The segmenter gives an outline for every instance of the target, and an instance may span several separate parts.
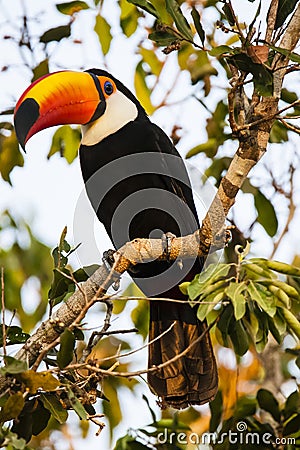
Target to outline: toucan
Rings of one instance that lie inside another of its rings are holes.
[[[94,68],[83,72],[61,71],[46,75],[31,84],[21,96],[16,105],[14,115],[15,130],[19,142],[23,149],[29,138],[39,131],[55,125],[70,124],[81,124],[82,138],[79,153],[81,169],[88,197],[99,219],[103,224],[116,249],[128,241],[138,238],[161,238],[167,247],[173,235],[178,236],[188,235],[199,228],[199,221],[193,198],[190,180],[182,158],[164,131],[150,120],[141,104],[129,89],[107,71]],[[161,406],[180,409],[209,402],[215,397],[218,387],[218,376],[216,362],[206,322],[199,321],[196,312],[178,286],[181,282],[192,280],[202,269],[204,261],[200,258],[172,262],[156,260],[136,265],[128,272],[150,301],[149,350],[148,363],[149,367],[148,380],[151,391],[158,396]],[[188,352],[177,358],[189,345],[203,334],[203,336]]]

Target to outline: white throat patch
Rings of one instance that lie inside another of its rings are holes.
[[[82,125],[82,138],[81,142],[83,145],[90,146],[97,144],[106,137],[116,132],[131,121],[135,120],[138,114],[137,106],[127,97],[121,91],[117,91],[106,99],[106,109],[102,117],[87,125]]]

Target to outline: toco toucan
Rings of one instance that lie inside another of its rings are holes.
[[[189,179],[183,160],[165,133],[151,121],[135,96],[119,81],[106,71],[92,68],[84,72],[62,71],[47,75],[34,82],[22,95],[16,105],[14,117],[17,137],[23,148],[30,137],[39,131],[55,125],[82,124],[82,137],[79,153],[82,173],[87,193],[94,209],[116,248],[135,238],[162,238],[167,246],[171,233],[177,236],[187,235],[200,228]],[[187,300],[178,287],[181,282],[193,279],[202,269],[203,261],[197,258],[185,260],[181,262],[157,261],[136,265],[129,273],[147,297],[161,298],[150,302],[149,351],[149,368],[165,363],[163,367],[148,373],[148,380],[151,390],[160,398],[161,404],[179,409],[212,401],[216,393],[218,382],[216,363],[206,323],[198,320],[196,312],[189,304],[179,300]],[[203,338],[180,358],[175,358],[202,334]],[[162,299],[174,299],[173,303]],[[173,362],[166,364],[173,357]]]

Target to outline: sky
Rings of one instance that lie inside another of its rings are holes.
[[[7,208],[28,221],[39,238],[51,246],[55,246],[65,225],[68,227],[68,240],[75,245],[85,236],[73,236],[74,213],[79,201],[84,195],[84,188],[78,160],[70,165],[62,158],[56,155],[50,161],[46,160],[53,130],[46,130],[32,137],[27,144],[24,167],[15,169],[12,174],[12,187],[0,180],[0,210]],[[110,53],[104,62],[97,39],[93,31],[93,14],[82,12],[72,27],[72,38],[83,41],[81,45],[72,44],[66,41],[57,46],[55,43],[49,46],[52,56],[50,70],[65,69],[79,70],[94,67],[105,67],[132,90],[134,69],[140,57],[135,52],[136,45],[142,36],[140,31],[129,39],[123,37],[115,19],[118,15],[117,2],[105,0],[103,12],[112,25],[112,31],[115,36]],[[0,22],[1,36],[15,34],[24,8],[33,19],[28,23],[32,36],[39,36],[45,29],[68,23],[68,17],[57,12],[54,1],[41,2],[37,0],[13,0],[9,2],[0,0]],[[204,131],[206,114],[204,109],[199,113],[199,106],[193,99],[167,110],[163,109],[154,114],[152,119],[169,134],[174,120],[179,120],[184,130],[184,135],[178,148],[182,155],[195,145],[205,141]],[[1,73],[0,98],[0,111],[14,106],[15,102],[30,82],[30,73],[22,64],[17,46],[12,43],[10,39],[0,40],[0,67],[11,66],[9,70]],[[129,394],[121,399],[128,420],[115,431],[119,436],[125,433],[128,426],[133,423],[137,427],[149,423],[151,419],[146,408],[136,414],[134,398]],[[79,254],[72,259],[73,266],[95,263],[103,251],[111,247],[111,243],[103,231],[103,227],[95,220],[94,231],[97,242],[96,254]],[[289,261],[296,251],[300,252],[298,234],[299,217],[291,227],[291,233],[288,242],[284,242],[277,257]],[[265,161],[271,164],[278,176],[285,171],[293,151],[293,146],[300,142],[293,138],[292,143],[287,146],[284,160],[278,165],[279,145],[267,156]],[[243,196],[242,202],[236,207],[236,215],[247,221],[256,218],[249,198]],[[258,2],[250,3],[245,0],[235,0],[240,19],[248,20],[255,10]],[[191,89],[188,75],[182,73],[173,100],[179,99],[186,95]],[[271,253],[272,245],[262,234],[252,250],[266,257]],[[174,75],[174,55],[169,55],[166,74],[161,81],[163,91]],[[189,164],[195,167],[190,169],[198,189],[197,180],[204,170],[203,160],[199,158]],[[99,438],[91,437],[89,443],[105,450],[104,441],[109,449],[107,428]],[[146,356],[144,351],[135,363],[137,367],[144,366]],[[204,196],[199,191],[195,196],[201,216],[204,212],[199,198]],[[224,95],[216,84],[214,97],[215,101]],[[74,442],[75,450],[82,448],[83,443],[76,438]],[[206,192],[211,199],[215,189],[210,184]],[[203,25],[209,28],[212,17],[206,16]],[[86,214],[93,215],[91,207],[85,202]],[[66,450],[63,442],[59,442],[57,449]],[[215,81],[224,87],[225,80],[219,79]],[[257,178],[263,177],[264,172],[257,171]],[[154,396],[150,403],[156,409]],[[264,8],[270,2],[263,2]],[[124,286],[129,278],[125,276]],[[132,409],[128,409],[128,404],[133,405]],[[41,56],[37,50],[37,58]],[[286,214],[283,207],[282,215]]]

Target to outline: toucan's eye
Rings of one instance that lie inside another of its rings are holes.
[[[112,83],[110,81],[106,81],[104,84],[104,90],[107,95],[111,95],[112,94],[114,89]]]

